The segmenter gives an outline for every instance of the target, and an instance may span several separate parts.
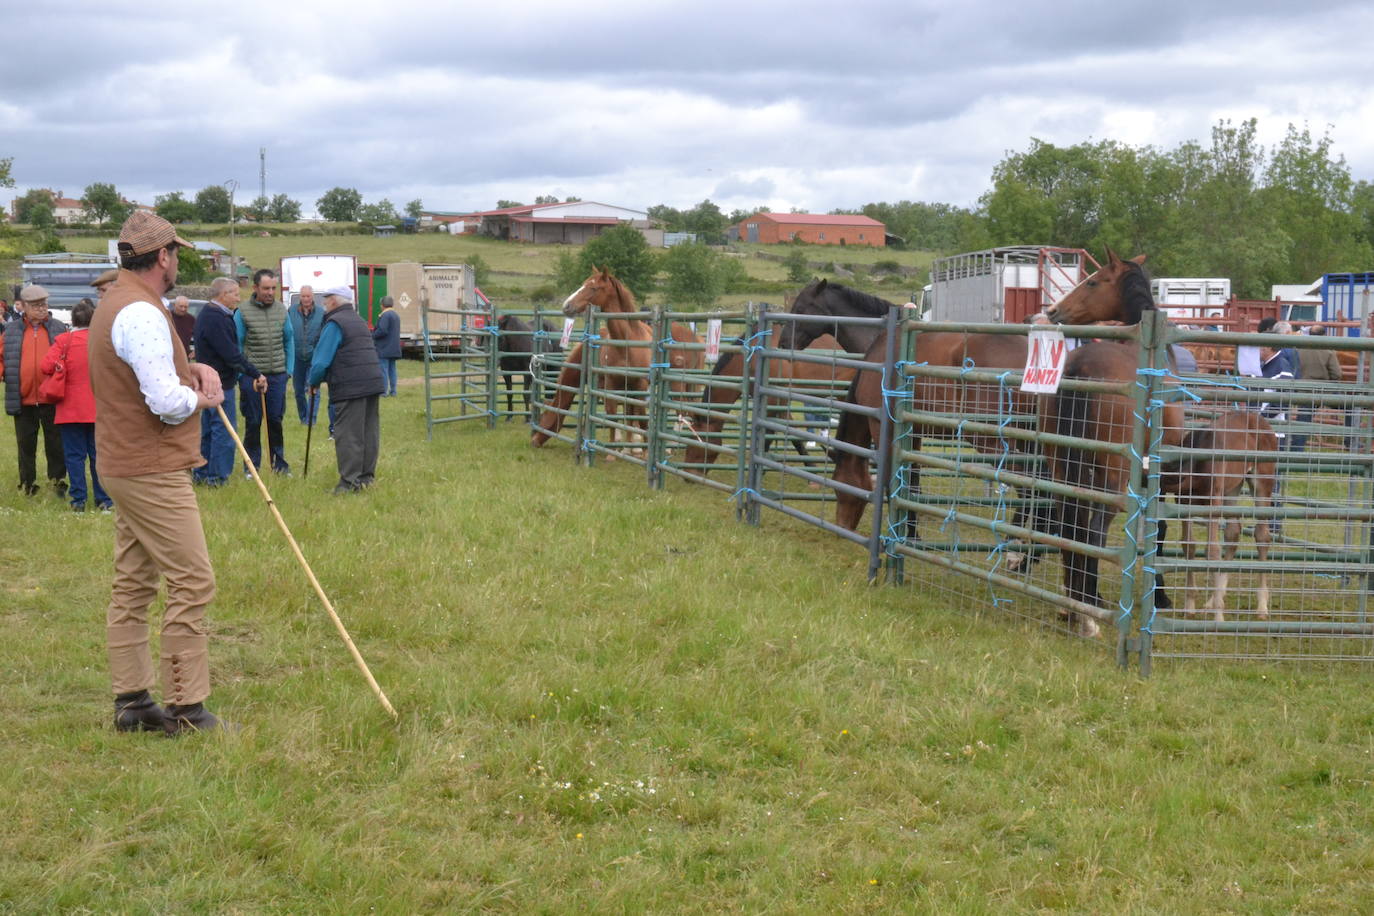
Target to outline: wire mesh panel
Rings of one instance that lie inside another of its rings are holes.
[[[561,353],[561,319],[556,323],[551,319],[555,314],[536,308],[523,310],[501,308],[494,316],[494,324],[490,332],[495,340],[495,348],[490,355],[496,362],[498,388],[493,411],[497,417],[510,422],[516,418],[532,423],[537,420],[537,407],[545,400],[544,389],[555,381],[558,367],[548,357]]]
[[[1372,390],[1366,368],[1361,379],[1290,379],[1282,369],[1285,348],[1333,353],[1338,349],[1368,353],[1368,339],[1176,332],[1175,337],[1193,346],[1235,346],[1242,368],[1250,355],[1263,376],[1201,375],[1181,378],[1174,396],[1187,406],[1187,428],[1181,444],[1162,449],[1162,488],[1172,497],[1151,515],[1168,526],[1155,565],[1166,581],[1165,598],[1155,595],[1153,611],[1142,627],[1154,657],[1218,657],[1284,659],[1374,659],[1374,619],[1370,619],[1369,596],[1374,563],[1370,542],[1374,519],[1374,445],[1371,441]]]
[[[885,540],[892,567],[924,590],[945,593],[954,605],[985,607],[1056,625],[1083,636],[1095,636],[1101,623],[1114,623],[1123,632],[1131,616],[1140,469],[1136,418],[1146,397],[1136,384],[1133,361],[1109,381],[1065,378],[1057,395],[1033,395],[1020,390],[1027,357],[1027,325],[907,324],[901,371],[904,380],[896,413],[894,470]],[[1064,329],[1067,346],[1095,334],[1130,338],[1130,329]],[[1135,346],[1112,343],[1107,353],[1134,356]]]
[[[743,488],[748,435],[749,381],[749,358],[756,349],[757,316],[752,306],[745,311],[711,313],[704,317],[706,324],[702,338],[710,339],[712,321],[719,321],[718,354],[708,353],[703,342],[704,372],[697,394],[675,404],[671,431],[665,433],[664,440],[682,449],[681,458],[665,457],[665,471],[735,495]]]
[[[434,308],[424,301],[421,310],[427,436],[432,438],[434,426],[454,422],[481,421],[492,427],[496,417],[496,382],[498,350],[490,322],[492,314],[485,309]],[[454,327],[465,328],[460,334],[431,334],[430,327]]]

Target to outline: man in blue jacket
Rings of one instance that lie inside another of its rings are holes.
[[[314,350],[323,327],[324,312],[315,302],[315,295],[312,287],[308,285],[300,287],[298,302],[288,309],[288,318],[295,344],[294,365],[292,369],[292,383],[300,423],[313,425],[319,404],[314,405],[315,412],[311,413],[306,381]]]
[[[380,446],[379,397],[384,388],[377,356],[366,321],[355,310],[352,290],[340,285],[324,293],[325,321],[310,368],[308,382],[313,391],[323,380],[329,384],[331,405],[335,411],[334,438],[340,479],[333,492],[339,494],[361,490],[373,484]]]
[[[237,282],[227,277],[217,277],[210,285],[211,298],[198,315],[192,335],[198,362],[218,371],[224,392],[233,392],[241,376],[251,379],[254,391],[266,391],[267,380],[243,354],[238,344],[234,313],[240,303]],[[235,447],[229,432],[215,411],[205,410],[201,418],[201,453],[207,463],[192,472],[193,482],[218,487],[226,483],[233,471]],[[236,424],[235,398],[226,395],[221,405],[231,424]]]
[[[383,310],[377,319],[372,335],[381,365],[383,379],[386,386],[383,396],[394,397],[397,393],[397,361],[402,356],[400,337],[400,319],[394,308],[393,297],[386,296],[381,299]]]

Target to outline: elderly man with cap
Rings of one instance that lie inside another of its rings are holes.
[[[36,480],[36,450],[40,428],[43,436],[48,478],[59,496],[65,496],[67,489],[65,455],[55,423],[55,404],[43,403],[38,391],[44,379],[40,365],[54,339],[68,330],[64,323],[48,315],[48,292],[42,286],[30,285],[20,292],[20,316],[5,323],[0,351],[0,373],[4,378],[6,412],[14,418],[18,455],[19,487],[26,495],[36,495],[39,490]]]
[[[102,482],[114,502],[114,581],[107,613],[107,650],[115,699],[114,726],[119,731],[159,731],[171,736],[224,727],[203,705],[210,692],[208,642],[203,612],[215,594],[215,581],[189,470],[202,465],[199,423],[190,422],[199,410],[218,407],[225,398],[218,373],[209,366],[190,362],[161,298],[176,284],[179,247],[188,247],[167,221],[148,211],[137,211],[123,224],[117,245],[123,270],[106,291],[92,321],[88,344],[91,381],[97,403],[96,440]],[[158,679],[150,654],[148,610],[158,595],[160,577],[166,581],[166,596],[159,643],[163,710],[149,692]]]
[[[105,292],[118,276],[119,272],[118,269],[110,269],[105,271],[95,278],[90,284],[96,291],[97,305],[103,300]]]
[[[331,406],[335,412],[334,437],[340,479],[333,492],[337,494],[361,490],[373,484],[380,446],[379,397],[383,391],[380,363],[366,322],[355,309],[353,293],[347,286],[338,286],[324,292],[324,326],[314,352],[308,379],[312,391],[323,381],[329,384]]]
[[[288,317],[295,343],[294,362],[292,369],[292,382],[299,420],[303,424],[313,424],[315,419],[308,400],[306,380],[315,347],[323,327],[324,312],[315,302],[315,293],[311,286],[305,285],[300,288],[298,302],[288,309]],[[317,403],[314,407],[317,414],[318,408]]]

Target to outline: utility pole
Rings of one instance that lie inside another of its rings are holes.
[[[266,147],[260,147],[260,197],[265,200],[267,198],[266,191],[267,187],[266,182]]]
[[[235,254],[235,226],[234,195],[239,183],[233,179],[229,179],[222,184],[229,192],[230,214],[229,232],[230,236],[230,277],[238,282],[237,260]]]

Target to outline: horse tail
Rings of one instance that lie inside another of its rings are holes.
[[[871,443],[871,430],[868,418],[856,412],[842,409],[834,439],[859,447],[868,447]],[[864,373],[858,372],[851,381],[846,397],[847,403],[855,405],[859,403],[858,397],[859,385]],[[830,462],[837,463],[847,453],[831,447],[827,452]]]

